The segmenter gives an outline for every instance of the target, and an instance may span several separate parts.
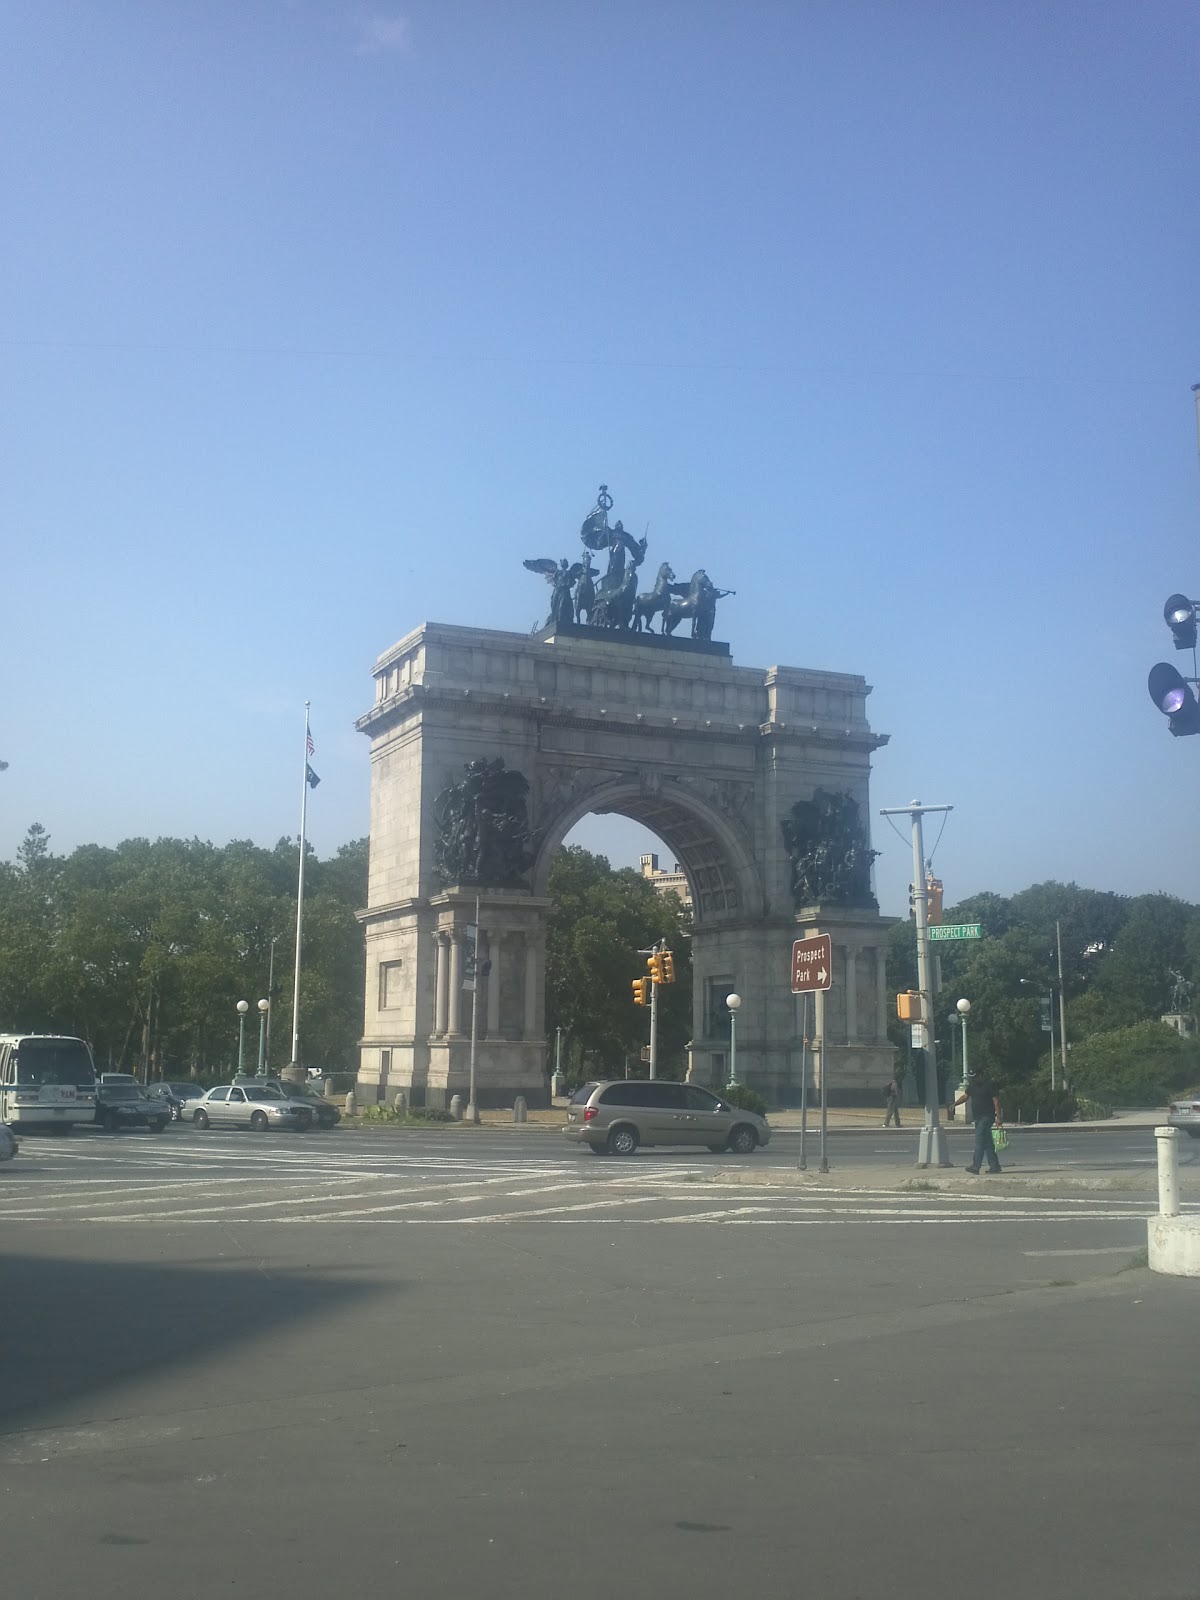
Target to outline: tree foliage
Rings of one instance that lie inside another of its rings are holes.
[[[1057,929],[1061,931],[1067,1026],[1069,1080],[1083,1095],[1113,1104],[1158,1103],[1186,1080],[1194,1052],[1158,1019],[1173,1010],[1179,979],[1200,995],[1200,907],[1163,894],[1129,897],[1047,881],[1007,898],[982,893],[945,910],[946,922],[981,922],[982,939],[938,944],[942,986],[934,1002],[935,1032],[946,1053],[957,1024],[956,1001],[969,999],[968,1037],[971,1062],[988,1067],[1010,1105],[1051,1113],[1049,1035],[1041,1030],[1042,1000],[1054,991],[1055,1049],[1059,1052]],[[914,927],[906,923],[891,930],[887,976],[891,990],[917,988]],[[907,1030],[895,1024],[891,1036],[901,1045]]]
[[[282,838],[272,851],[238,840],[220,848],[198,840],[127,840],[113,849],[83,845],[66,857],[53,856],[45,830],[32,826],[13,864],[0,864],[0,1026],[10,1030],[65,1032],[86,1037],[104,1066],[164,1075],[225,1071],[237,1059],[237,1000],[248,1000],[247,1056],[258,1059],[258,998],[271,998],[272,1062],[280,1065],[290,1054],[297,859],[295,842]],[[307,856],[301,1000],[301,1054],[306,1063],[334,1067],[352,1063],[361,1026],[364,975],[361,932],[354,913],[366,896],[366,840],[342,847],[329,862]],[[273,995],[268,996],[272,945],[275,950]]]
[[[662,896],[634,869],[613,870],[606,858],[572,845],[561,850],[551,870],[548,892],[553,902],[547,940],[547,1030],[552,1042],[559,1027],[563,1030],[564,1065],[569,1064],[572,1077],[621,1075],[648,1041],[649,1009],[634,1005],[631,982],[647,974],[646,957],[639,953],[664,938],[675,957],[676,983],[659,988],[659,1071],[680,1078],[686,1065],[684,1047],[691,1030],[691,955],[682,903],[674,896]]]

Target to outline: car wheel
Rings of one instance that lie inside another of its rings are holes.
[[[108,1111],[104,1113],[102,1120],[102,1125],[106,1132],[117,1132],[119,1125],[119,1120],[115,1112]]]
[[[636,1150],[638,1146],[638,1138],[635,1130],[631,1127],[623,1125],[612,1130],[609,1135],[607,1145],[609,1153],[619,1156],[631,1156]]]
[[[160,1117],[153,1120],[150,1124],[151,1129],[156,1133],[160,1133],[164,1131],[169,1119]]]
[[[202,1110],[197,1110],[194,1114],[192,1119],[195,1127],[202,1130],[207,1130],[210,1126],[210,1120],[207,1114]]]
[[[250,1122],[250,1127],[253,1131],[261,1133],[267,1131],[268,1127],[268,1118],[265,1112],[260,1110],[255,1112],[251,1115]]]
[[[757,1148],[758,1140],[755,1131],[751,1126],[743,1124],[735,1127],[729,1136],[728,1145],[729,1150],[736,1154],[749,1154]]]
[[[592,1144],[588,1144],[587,1149],[595,1156],[602,1156],[608,1154],[608,1148],[604,1145]]]

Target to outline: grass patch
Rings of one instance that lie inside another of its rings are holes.
[[[939,1186],[932,1182],[922,1179],[910,1179],[902,1181],[901,1188],[909,1192],[932,1193],[939,1192]]]

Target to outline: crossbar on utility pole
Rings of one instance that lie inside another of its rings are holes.
[[[928,896],[924,866],[922,815],[934,812],[947,812],[954,807],[946,805],[924,805],[915,799],[907,808],[882,808],[881,815],[909,815],[912,825],[913,875],[913,895],[916,919],[918,978],[925,1063],[925,1092],[924,1121],[919,1140],[917,1167],[924,1168],[932,1166],[947,1167],[951,1166],[945,1132],[941,1125],[937,1083],[936,1043],[933,1031],[931,981],[932,965],[929,946],[927,904]]]

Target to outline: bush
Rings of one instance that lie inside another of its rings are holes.
[[[1184,1040],[1172,1027],[1152,1020],[1134,1026],[1090,1036],[1072,1045],[1068,1060],[1070,1080],[1081,1095],[1116,1106],[1156,1106],[1164,1104],[1173,1094],[1195,1080],[1200,1066],[1200,1046],[1195,1039]]]
[[[1077,1115],[1077,1102],[1074,1093],[1061,1087],[1061,1079],[1056,1072],[1056,1086],[1051,1089],[1048,1059],[1027,1077],[1008,1077],[997,1082],[997,1093],[1005,1117],[1019,1118],[1023,1123],[1042,1122],[1069,1122]]]
[[[1078,1114],[1081,1119],[1087,1121],[1107,1120],[1113,1116],[1112,1106],[1083,1096],[1077,1096],[1077,1103]]]
[[[767,1106],[762,1096],[744,1084],[739,1083],[731,1085],[726,1085],[719,1090],[720,1097],[728,1104],[737,1108],[750,1111],[762,1116],[766,1116]]]
[[[384,1104],[373,1104],[363,1109],[359,1115],[361,1120],[366,1122],[397,1125],[444,1124],[454,1121],[449,1111],[437,1108],[414,1108],[400,1114],[394,1107]]]

